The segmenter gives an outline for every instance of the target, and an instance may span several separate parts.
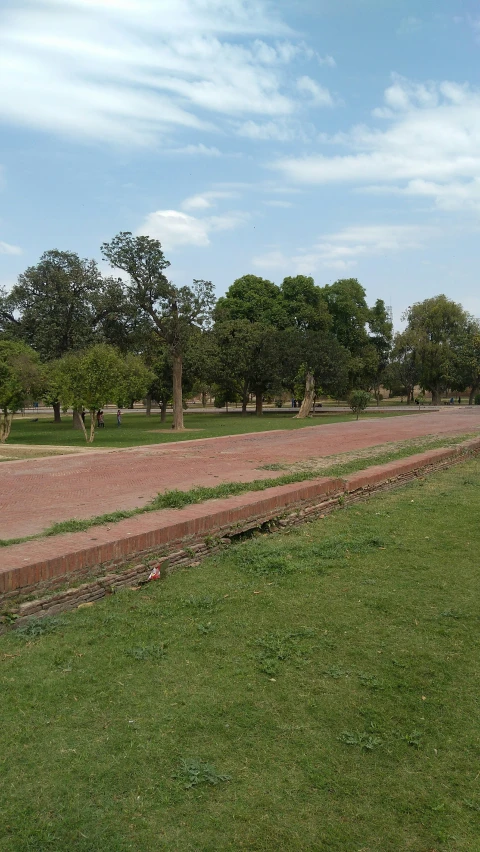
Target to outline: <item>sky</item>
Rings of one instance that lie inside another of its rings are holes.
[[[180,286],[199,278],[212,280],[219,296],[240,276],[251,272],[279,283],[286,275],[308,274],[320,285],[355,276],[365,286],[370,304],[380,297],[393,308],[395,325],[400,328],[402,312],[412,303],[444,292],[479,317],[478,254],[480,219],[480,1],[474,0],[146,0],[0,0],[0,285],[8,289],[25,268],[37,262],[44,251],[56,248],[101,260],[100,245],[122,230],[158,238],[171,265],[170,278]]]

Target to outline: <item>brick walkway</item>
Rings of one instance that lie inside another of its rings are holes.
[[[194,485],[213,485],[223,482],[275,477],[279,473],[258,470],[259,466],[274,463],[290,463],[313,457],[324,456],[432,434],[462,434],[480,429],[480,409],[447,409],[432,413],[418,413],[407,416],[314,426],[294,431],[277,431],[132,448],[106,453],[96,453],[7,462],[0,464],[0,539],[36,534],[54,522],[74,518],[85,518],[121,509],[129,509],[147,504],[158,492],[174,488],[187,489]]]

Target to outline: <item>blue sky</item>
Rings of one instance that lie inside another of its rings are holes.
[[[239,275],[251,272],[280,282],[285,275],[312,274],[319,285],[353,275],[365,285],[370,302],[379,297],[392,304],[397,326],[403,310],[413,302],[443,292],[480,317],[477,250],[480,221],[480,2],[450,0],[197,0],[0,0],[0,284],[8,288],[25,267],[36,262],[43,251],[56,247],[100,260],[99,245],[122,229],[160,238],[175,282],[185,285],[193,278],[212,279],[220,296]]]

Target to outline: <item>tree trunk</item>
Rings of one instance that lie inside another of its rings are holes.
[[[245,383],[243,387],[242,394],[242,415],[245,415],[247,412],[247,408],[249,397],[248,385]]]
[[[308,372],[306,377],[305,390],[305,394],[299,412],[295,417],[295,419],[305,419],[310,415],[313,405],[315,389],[315,381],[313,373]]]
[[[206,391],[202,391],[201,398],[201,400],[202,408],[206,408],[207,402],[207,395]]]
[[[4,410],[0,417],[0,443],[5,443],[8,438],[10,434],[13,418],[13,412],[9,413],[10,412]]]
[[[151,411],[152,399],[150,395],[149,394],[146,398],[146,415],[149,416],[151,415]]]
[[[54,419],[54,423],[61,423],[61,407],[60,402],[54,402],[53,405]]]
[[[440,405],[441,403],[441,394],[439,390],[438,389],[434,389],[433,391],[432,389],[432,404],[435,405]]]
[[[95,410],[90,410],[90,431],[89,436],[87,440],[88,440],[89,443],[93,443],[95,434],[95,414],[96,414]],[[86,429],[85,431],[85,437],[87,438]]]
[[[162,401],[160,405],[161,417],[160,416],[161,422],[161,423],[165,423],[166,419],[167,408],[167,404],[166,401]]]
[[[472,386],[472,387],[469,394],[469,400],[468,405],[473,405],[474,403],[474,399],[477,392],[477,386]]]
[[[184,429],[183,410],[182,383],[182,372],[183,370],[182,355],[173,355],[173,429],[179,431]]]
[[[255,394],[256,404],[256,416],[262,416],[263,412],[263,395],[262,393],[257,391]]]
[[[83,430],[85,433],[85,428],[83,422],[80,411],[74,408],[73,413],[73,428],[77,430]]]

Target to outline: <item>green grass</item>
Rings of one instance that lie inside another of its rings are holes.
[[[126,590],[85,609],[40,622],[0,638],[0,731],[0,852],[238,852],[476,852],[479,848],[478,701],[479,679],[478,553],[480,546],[480,461],[473,461],[291,531],[253,539],[234,546],[221,555],[136,591]]]
[[[188,411],[185,415],[186,432],[176,433],[171,429],[172,417],[168,416],[165,424],[161,424],[159,414],[147,416],[143,413],[126,412],[122,418],[122,426],[117,429],[115,413],[105,413],[105,429],[96,429],[93,447],[123,447],[157,443],[163,443],[281,429],[295,429],[347,421],[356,419],[353,414],[327,414],[304,420],[296,420],[291,409],[276,413],[266,413],[260,418],[249,412],[245,417],[238,412],[202,414]],[[63,415],[61,424],[55,424],[51,418],[39,417],[37,423],[30,417],[17,415],[13,422],[9,443],[15,444],[57,445],[87,447],[82,431],[72,429],[72,415]],[[364,416],[388,417],[419,413],[414,411],[379,413],[373,410]],[[89,420],[87,415],[87,429]]]
[[[320,468],[294,470],[271,479],[224,483],[214,486],[195,486],[186,491],[174,489],[159,493],[155,498],[144,506],[128,510],[120,510],[84,519],[70,519],[55,523],[41,532],[35,535],[0,540],[0,548],[65,533],[82,532],[92,527],[110,524],[152,511],[175,508],[180,509],[188,505],[202,503],[210,499],[224,498],[250,492],[263,491],[276,486],[293,484],[314,479],[323,476],[344,476],[372,466],[407,457],[424,450],[455,445],[473,436],[478,433],[467,434],[437,438],[431,436],[400,442],[398,448],[393,444],[387,449],[373,454],[369,448],[369,455],[340,462]],[[262,469],[277,470],[286,470],[288,466],[278,464],[267,465]]]

